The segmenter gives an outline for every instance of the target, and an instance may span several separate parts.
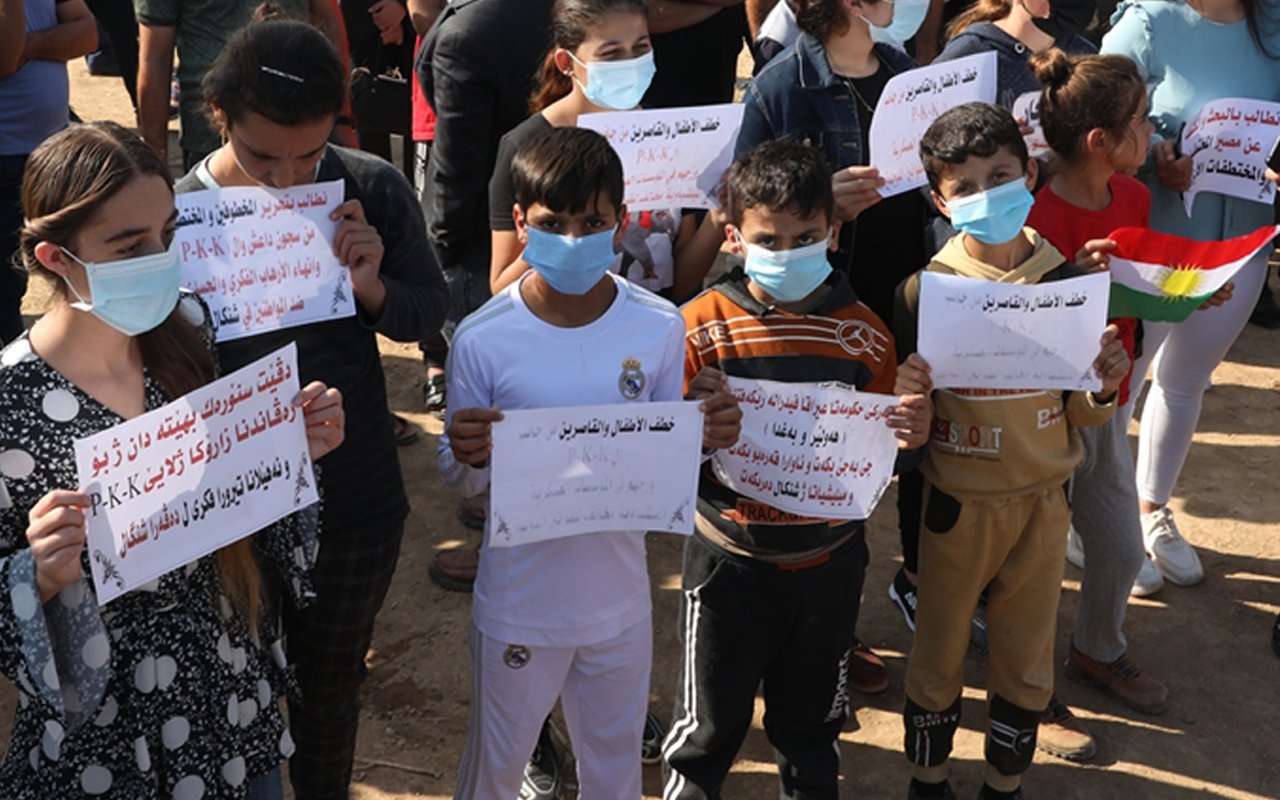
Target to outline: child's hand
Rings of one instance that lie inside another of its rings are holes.
[[[1132,367],[1130,359],[1118,337],[1118,327],[1113,324],[1105,328],[1101,341],[1101,350],[1093,365],[1098,375],[1102,378],[1103,390],[1095,394],[1100,398],[1105,398],[1104,402],[1108,402],[1117,391],[1122,381]]]
[[[1266,170],[1265,175],[1266,179],[1274,183],[1280,184],[1280,174],[1268,167]]]
[[[303,409],[303,416],[310,458],[314,461],[337,448],[343,442],[345,435],[345,415],[340,392],[335,388],[328,388],[323,382],[313,381],[301,390],[293,399],[292,404]]]
[[[742,412],[736,400],[730,392],[724,373],[711,367],[704,366],[690,382],[686,400],[701,400],[700,409],[704,414],[704,428],[703,449],[726,449],[734,446],[740,433]]]
[[[1029,124],[1028,120],[1025,117],[1019,116],[1015,118],[1015,123],[1018,125],[1021,136],[1025,138],[1035,133],[1035,128]]]
[[[361,202],[355,198],[341,204],[331,212],[330,219],[339,223],[334,240],[334,252],[341,264],[349,269],[354,294],[368,312],[376,316],[380,314],[386,290],[379,277],[381,260],[384,254],[384,246],[378,231],[367,221]]]
[[[1166,139],[1155,143],[1152,147],[1153,156],[1161,182],[1170,190],[1176,192],[1185,192],[1190,188],[1191,182],[1192,162],[1189,156],[1177,156],[1175,152],[1175,144],[1173,140]]]
[[[902,449],[915,449],[927,443],[933,415],[933,404],[928,394],[909,394],[899,397],[899,405],[892,409],[887,423],[891,428],[895,428]]]
[[[1203,310],[1222,305],[1228,301],[1233,297],[1234,286],[1234,282],[1228,282],[1207,298],[1205,302],[1198,306],[1197,310]]]
[[[930,395],[933,390],[933,383],[929,374],[931,370],[927,362],[917,353],[912,353],[903,363],[898,366],[894,390],[894,394],[901,395]]]
[[[90,498],[83,493],[66,490],[53,490],[41,497],[29,512],[29,524],[26,535],[35,563],[36,581],[41,603],[46,602],[81,576],[80,554],[85,542],[85,520],[82,510],[92,505]]]
[[[1107,239],[1094,239],[1086,242],[1075,256],[1075,265],[1089,273],[1105,271],[1109,268],[1109,250],[1113,249],[1118,245],[1115,241]]]
[[[453,454],[459,462],[473,466],[482,466],[488,459],[492,450],[492,442],[491,433],[492,423],[504,419],[500,408],[473,408],[460,409],[451,415],[446,431]]]
[[[832,186],[835,199],[837,220],[845,222],[855,219],[862,211],[880,201],[881,197],[877,190],[886,183],[874,166],[856,166],[842,169],[832,175]]]

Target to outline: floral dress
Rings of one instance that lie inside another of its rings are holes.
[[[269,772],[292,753],[293,745],[277,701],[292,686],[282,649],[269,624],[259,624],[256,640],[242,616],[234,613],[219,584],[215,556],[207,556],[99,607],[90,578],[82,577],[44,604],[39,603],[32,555],[25,536],[29,509],[50,490],[78,487],[73,441],[123,422],[119,416],[77,388],[34,353],[25,335],[0,352],[0,669],[20,690],[19,707],[0,772],[0,793],[9,798],[244,798],[250,779]],[[315,506],[257,533],[254,540],[265,581],[277,582],[303,601],[309,594],[307,575],[317,551]],[[146,375],[146,409],[151,411],[170,400],[152,377]],[[184,295],[183,310],[197,320],[202,304]],[[82,575],[91,575],[86,555],[82,555]]]

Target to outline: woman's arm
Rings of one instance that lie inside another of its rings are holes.
[[[695,294],[699,291],[725,240],[725,226],[729,218],[723,208],[709,209],[701,224],[695,227],[696,216],[691,213],[684,214],[680,235],[673,249],[674,275],[672,298],[678,303]]]

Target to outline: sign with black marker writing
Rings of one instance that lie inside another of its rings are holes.
[[[219,343],[282,328],[355,315],[355,306],[349,274],[332,250],[338,224],[328,216],[344,199],[342,180],[277,190],[260,187],[234,187],[179,194],[175,200],[178,210],[176,242],[183,265],[183,285],[200,294],[210,308]]]
[[[715,453],[713,465],[718,480],[735,491],[786,512],[809,517],[836,519],[865,519],[870,515],[891,480],[898,447],[896,435],[886,423],[890,410],[898,404],[897,397],[858,392],[839,384],[802,384],[729,377],[730,388],[743,412],[742,431],[735,447]]]
[[[724,173],[732,163],[734,150],[743,115],[742,104],[715,105],[589,114],[580,116],[578,125],[598,132],[606,138],[622,160],[626,184],[625,202],[630,213],[644,210],[719,207],[718,194]]]
[[[1186,213],[1191,216],[1195,198],[1200,192],[1213,192],[1271,205],[1275,196],[1275,184],[1266,178],[1266,158],[1280,136],[1280,103],[1240,98],[1227,98],[1209,102],[1182,130],[1179,145],[1181,153],[1192,158],[1192,184],[1183,196]]]
[[[1093,366],[1106,324],[1110,282],[1105,272],[1041,284],[1005,283],[925,271],[920,274],[918,352],[930,365],[932,379],[936,388],[952,388],[1101,391],[1102,383]]]
[[[104,604],[119,595],[253,533],[318,499],[301,410],[291,404],[299,390],[295,344],[291,344],[160,408],[75,442],[78,479],[93,505],[85,511],[88,551],[99,602]]]
[[[689,535],[693,529],[702,436],[702,414],[696,402],[663,402],[504,411],[504,419],[494,424],[488,542],[491,547],[506,547],[586,533],[626,530],[660,530]]]

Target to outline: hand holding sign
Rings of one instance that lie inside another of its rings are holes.
[[[36,581],[41,603],[46,602],[81,576],[80,554],[85,542],[85,519],[83,511],[91,505],[91,499],[83,493],[64,490],[54,490],[43,496],[28,513],[29,523],[26,534],[35,565]]]

